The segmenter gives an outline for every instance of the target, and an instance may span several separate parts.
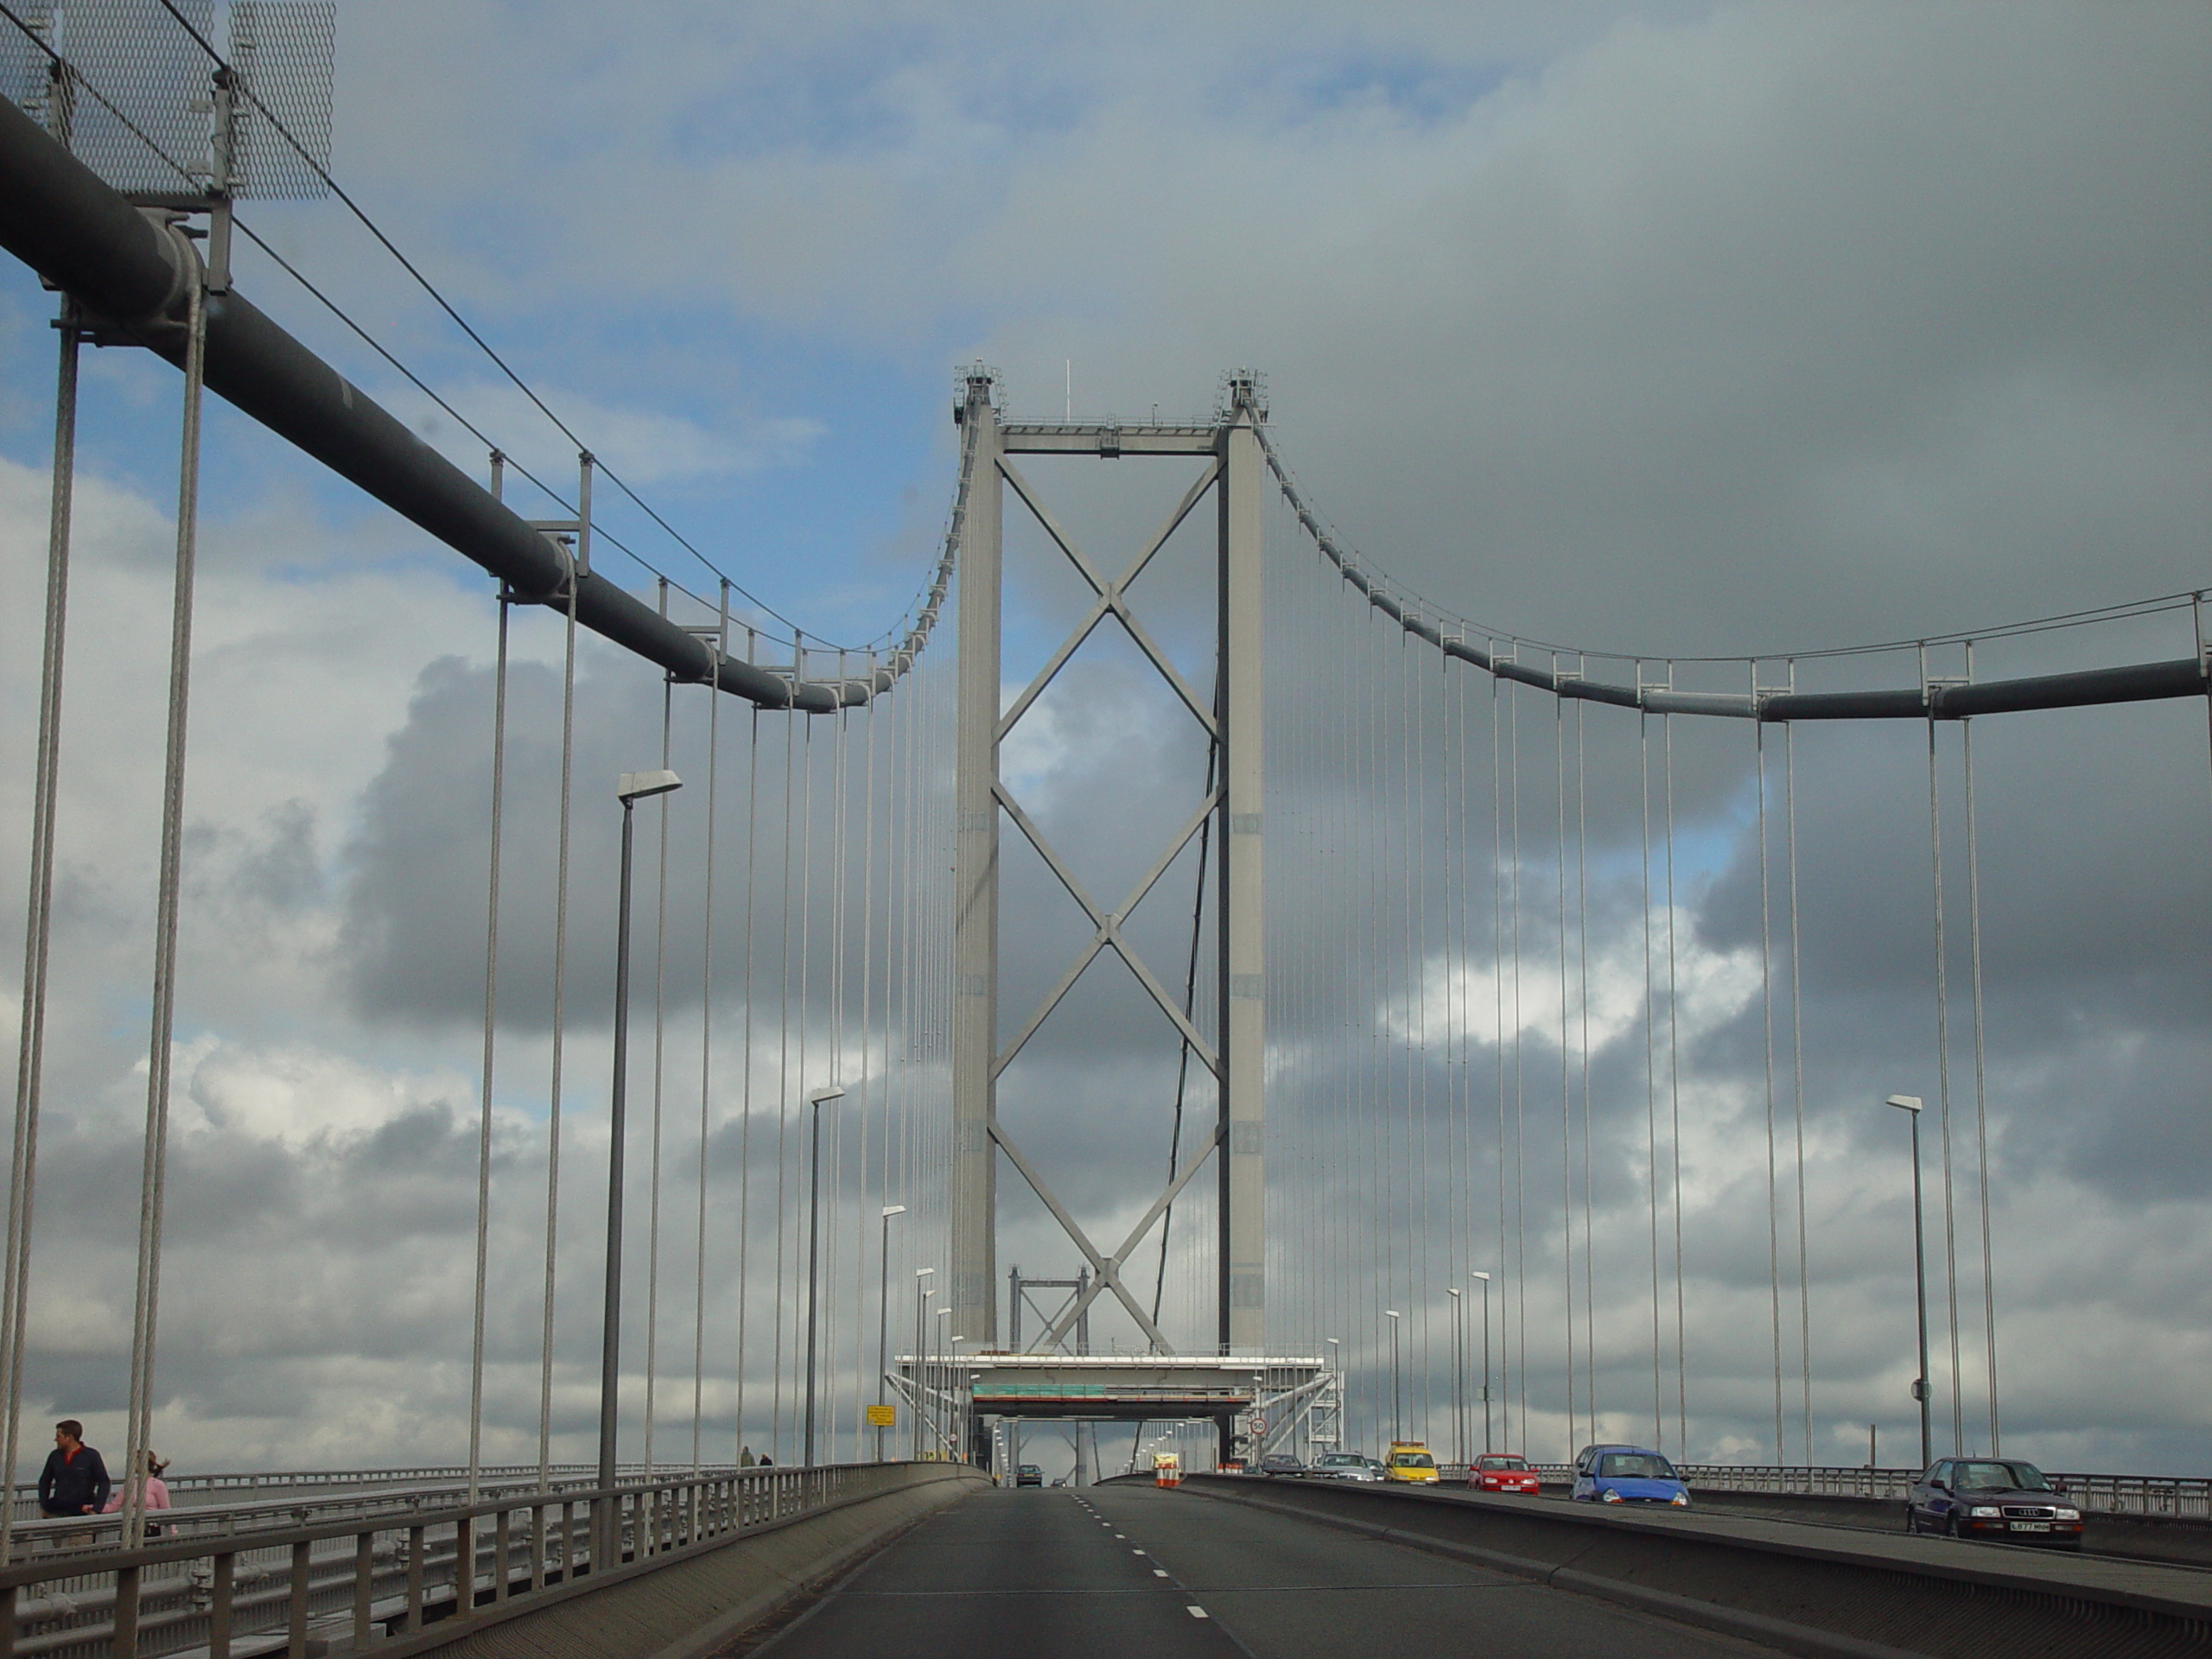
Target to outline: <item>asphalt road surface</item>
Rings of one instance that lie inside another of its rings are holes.
[[[1104,1488],[987,1490],[910,1529],[764,1643],[730,1650],[783,1659],[995,1658],[1096,1659],[1386,1659],[1479,1651],[1488,1659],[1578,1659],[1598,1653],[1625,1659],[1705,1659],[1708,1656],[1770,1655],[1775,1651],[1319,1524],[1183,1491],[1114,1485]]]

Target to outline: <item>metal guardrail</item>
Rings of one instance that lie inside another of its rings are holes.
[[[349,1637],[358,1650],[378,1634],[397,1639],[395,1654],[435,1643],[422,1637],[426,1624],[461,1608],[493,1608],[543,1595],[580,1578],[728,1540],[728,1535],[888,1490],[912,1478],[905,1465],[893,1464],[723,1471],[601,1489],[531,1490],[467,1504],[420,1507],[257,1529],[168,1537],[139,1548],[44,1548],[0,1567],[0,1659],[155,1659],[190,1650],[217,1659],[308,1653],[309,1636]]]
[[[466,1484],[470,1471],[464,1464],[328,1471],[227,1471],[165,1476],[164,1482],[177,1505],[196,1507],[220,1498],[253,1497],[315,1490],[368,1490],[383,1487],[423,1488]],[[646,1478],[656,1473],[671,1477],[730,1472],[736,1465],[709,1465],[696,1470],[691,1465],[657,1463],[650,1471],[642,1462],[620,1465],[617,1472],[623,1480]],[[512,1487],[526,1480],[535,1484],[540,1470],[534,1464],[478,1466],[479,1484]],[[37,1484],[33,1481],[16,1483],[9,1493],[19,1521],[37,1517]],[[575,1463],[550,1465],[545,1473],[550,1481],[572,1481],[596,1477],[596,1464]]]
[[[1692,1490],[1748,1493],[1847,1497],[1903,1503],[1921,1471],[1917,1469],[1872,1469],[1862,1466],[1745,1465],[1677,1463],[1676,1467]],[[2212,1521],[2212,1478],[2129,1476],[2045,1471],[2048,1480],[2087,1512],[2122,1516],[2149,1516]],[[1530,1467],[1548,1484],[1571,1484],[1574,1471],[1567,1464],[1530,1464]],[[1440,1465],[1440,1479],[1461,1484],[1468,1478],[1466,1464]]]
[[[177,1507],[151,1513],[149,1522],[170,1536],[230,1535],[346,1516],[442,1508],[467,1502],[466,1470],[455,1480],[451,1470],[372,1471],[362,1477],[203,1476],[193,1490],[170,1491]],[[121,1537],[122,1518],[118,1513],[76,1518],[38,1516],[35,1492],[13,1528],[19,1552],[39,1548],[84,1550],[113,1546]],[[477,1497],[486,1501],[543,1491],[556,1495],[590,1491],[597,1484],[595,1465],[556,1465],[545,1487],[539,1488],[535,1465],[480,1470]],[[645,1478],[642,1465],[634,1466],[622,1478],[630,1484]],[[699,1478],[741,1472],[733,1467],[699,1471]],[[242,1501],[225,1501],[237,1492],[266,1493]],[[428,1476],[447,1484],[420,1484]]]

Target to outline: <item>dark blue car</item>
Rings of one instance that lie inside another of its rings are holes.
[[[1668,1459],[1656,1450],[1629,1445],[1594,1445],[1585,1448],[1575,1460],[1575,1479],[1570,1495],[1573,1500],[1615,1504],[1662,1505],[1679,1509],[1689,1508],[1691,1501],[1687,1487]]]

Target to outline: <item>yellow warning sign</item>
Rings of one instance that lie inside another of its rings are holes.
[[[868,1404],[866,1408],[867,1422],[872,1427],[891,1427],[896,1426],[896,1408],[889,1404]]]

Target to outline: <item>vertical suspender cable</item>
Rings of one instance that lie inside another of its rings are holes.
[[[1492,848],[1494,1052],[1496,1065],[1497,1098],[1496,1166],[1497,1249],[1493,1269],[1503,1294],[1506,1256],[1506,1090],[1504,854],[1502,707],[1503,696],[1497,677],[1492,675],[1490,683],[1491,706],[1493,830]],[[1485,1429],[1490,1422],[1489,1400],[1485,1395]],[[1515,1444],[1508,1423],[1507,1445]],[[1496,641],[1490,642],[1495,657]]]
[[[1938,1073],[1948,1328],[1951,1362],[1950,1382],[1955,1454],[1963,1452],[1963,1408],[1961,1390],[1955,1198],[1948,1071],[1947,960],[1936,721],[1932,713],[1928,719],[1929,796],[1938,1054]]]
[[[1793,1090],[1802,1421],[1806,1465],[1813,1466],[1813,1370],[1810,1358],[1809,1264],[1805,1160],[1805,1090],[1800,913],[1794,760],[1794,723],[1784,723],[1786,853],[1789,917],[1789,992],[1792,1014]],[[1789,675],[1795,688],[1794,664]]]
[[[4,1467],[12,1481],[19,1449],[39,1114],[41,1105],[62,697],[68,573],[73,517],[74,449],[81,331],[74,303],[65,300],[56,325],[60,338],[38,733],[35,759],[15,1117],[3,1277],[0,1277],[0,1375],[5,1388]],[[13,1503],[0,1503],[0,1563],[12,1558]]]
[[[1588,917],[1586,753],[1583,702],[1577,701],[1575,734],[1578,828],[1577,842],[1578,992],[1582,1105],[1584,1287],[1586,1403],[1591,1436],[1594,1441],[1599,1431],[1595,1376],[1595,1344],[1594,1202],[1588,969]]]
[[[146,1483],[138,1478],[149,1439],[156,1339],[181,885],[191,648],[196,556],[196,528],[205,357],[205,276],[196,266],[188,286],[186,376],[181,439],[169,691],[165,756],[142,1197],[123,1512],[124,1545],[133,1548],[143,1541]]]
[[[1780,1274],[1774,1036],[1772,1001],[1770,889],[1764,721],[1754,721],[1756,764],[1758,860],[1760,893],[1761,963],[1761,1000],[1764,1067],[1765,1168],[1769,1215],[1770,1268],[1774,1387],[1775,1460],[1778,1465],[1787,1460],[1783,1440],[1783,1369],[1779,1280]],[[1758,664],[1754,661],[1751,669],[1754,702],[1758,695]]]
[[[787,714],[782,791],[782,888],[779,912],[781,935],[779,967],[777,1127],[773,1331],[772,1361],[772,1455],[780,1461],[789,1463],[782,1435],[785,1245],[786,1231],[785,1201],[791,1085],[791,863],[798,714],[795,708]],[[803,644],[795,633],[792,639],[794,682],[803,677]]]
[[[654,1470],[658,1381],[658,1332],[665,1065],[666,949],[670,795],[664,793],[658,799],[657,893],[655,918],[652,1074],[649,1182],[645,1409],[642,1451],[647,1479]],[[673,678],[664,673],[660,767],[669,770],[672,756]],[[668,583],[665,576],[658,579],[659,610],[666,614]]]
[[[569,859],[573,812],[572,791],[577,584],[580,558],[565,549],[566,566],[560,783],[557,836],[545,1223],[545,1262],[541,1324],[541,1363],[538,1439],[538,1484],[542,1491],[550,1481],[551,1407],[556,1281],[559,1183],[564,1048]]]
[[[878,1097],[880,1089],[874,1063],[876,825],[876,700],[872,696],[864,712],[866,785],[862,806],[863,875],[859,1093],[862,1104],[862,1141],[861,1164],[861,1216],[865,1222],[871,1151],[877,1160],[876,1209],[888,1206],[888,1166],[883,1157],[889,1147],[888,1122]],[[873,1388],[865,1379],[865,1317],[854,1318],[856,1389],[862,1402]],[[865,1307],[865,1248],[855,1250],[855,1311]],[[871,1128],[877,1118],[882,1119],[880,1151],[872,1147]],[[873,652],[869,652],[868,683],[875,683],[876,660]],[[868,1437],[855,1430],[855,1461]],[[879,1270],[879,1286],[887,1282],[887,1274]]]
[[[1967,842],[1967,880],[1969,891],[1978,1188],[1980,1199],[1986,1370],[1991,1456],[2001,1454],[2001,1430],[1999,1403],[1998,1342],[1994,1311],[1993,1262],[1986,1115],[1983,957],[1980,900],[1975,789],[1970,721],[1961,721]]]
[[[1514,1071],[1514,1300],[1515,1370],[1522,1442],[1525,1445],[1528,1433],[1525,1152],[1525,1103],[1522,1046],[1521,916],[1521,860],[1518,779],[1519,727],[1517,683],[1508,690],[1510,817],[1512,847],[1511,874],[1513,969]]]
[[[1562,1126],[1562,1207],[1561,1218],[1566,1415],[1569,1459],[1574,1454],[1577,1421],[1575,1376],[1573,1166],[1573,1125],[1571,1068],[1569,969],[1568,964],[1565,700],[1555,695],[1553,699],[1554,722],[1556,815],[1555,861],[1557,866],[1559,983],[1559,1039]],[[1554,684],[1559,683],[1558,655],[1552,657]]]
[[[489,1195],[493,1137],[493,1105],[498,1002],[498,956],[504,808],[505,760],[511,601],[504,587],[498,596],[487,868],[483,1038],[480,1087],[468,1465],[468,1503],[479,1500],[488,1286]]]
[[[1643,887],[1643,948],[1646,1045],[1647,1166],[1649,1231],[1655,1446],[1658,1443],[1662,1419],[1662,1354],[1658,1212],[1658,1163],[1656,1122],[1656,1011],[1652,956],[1649,715],[1639,709],[1638,728],[1640,754],[1640,852]],[[1642,664],[1637,670],[1641,684]]]
[[[1667,910],[1666,932],[1671,1167],[1670,1185],[1673,1230],[1678,1427],[1678,1452],[1687,1459],[1686,1305],[1684,1274],[1677,961],[1676,948],[1675,796],[1672,760],[1671,715],[1662,717],[1664,770],[1665,899]],[[1668,683],[1672,684],[1674,669],[1671,661],[1667,666]]]
[[[749,1455],[749,1442],[746,1439],[745,1401],[748,1355],[750,1208],[753,1184],[751,1165],[752,1106],[754,1060],[754,995],[756,886],[758,828],[760,708],[751,709],[747,727],[747,837],[743,942],[741,1053],[741,1058],[737,1330],[735,1399],[739,1456]],[[747,659],[756,656],[758,641],[748,626]]]
[[[713,1041],[715,1017],[714,968],[715,884],[717,842],[720,693],[711,675],[707,683],[709,719],[707,796],[701,918],[702,939],[700,1093],[695,1254],[695,1310],[692,1370],[692,1471],[696,1478],[702,1465],[704,1324]],[[719,611],[715,647],[716,665],[727,658],[728,645],[728,582],[723,578],[719,592]]]
[[[801,1122],[794,1109],[806,1100],[810,1086],[810,1057],[807,1046],[810,1026],[813,928],[810,880],[814,836],[811,814],[815,765],[812,760],[813,721],[807,719],[799,744],[802,771],[800,804],[798,1011],[796,1092],[788,1096],[783,1104],[785,1115],[796,1129]],[[789,1304],[791,1313],[794,1436],[802,1406],[799,1396],[801,1301],[794,1281]],[[792,1169],[792,1202],[798,1198],[798,1170]],[[794,1247],[792,1269],[796,1280],[798,1252]]]

